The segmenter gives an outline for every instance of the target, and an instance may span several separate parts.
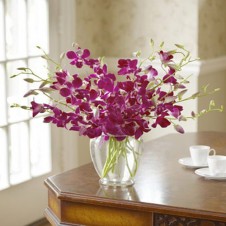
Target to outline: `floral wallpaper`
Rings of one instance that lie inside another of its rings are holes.
[[[226,55],[226,0],[199,0],[199,33],[198,46],[199,56],[203,59],[220,57],[221,56]]]
[[[194,57],[198,56],[202,59],[213,58],[226,55],[226,0],[191,0],[187,1],[177,0],[76,0],[76,26],[77,42],[84,47],[88,47],[96,56],[117,57],[121,57],[130,56],[133,51],[141,50],[145,56],[149,53],[149,39],[153,38],[157,44],[163,41],[171,46],[175,43],[184,44],[192,53]]]
[[[103,0],[76,0],[76,29],[76,38],[75,42],[76,42],[81,46],[84,48],[87,48],[91,50],[95,57],[97,56],[101,56],[104,54],[102,54],[104,50],[105,45],[103,45],[104,40],[105,38],[103,35],[103,17],[104,19],[102,7]]]
[[[138,0],[119,0],[113,1],[109,0],[104,3],[104,11],[107,12],[111,16],[107,18],[105,26],[108,27],[108,41],[112,44],[112,48],[109,51],[109,55],[114,56],[122,56],[127,55],[136,50],[141,50],[146,55],[150,54],[149,41],[151,37],[157,43],[164,41],[171,46],[175,43],[180,43],[184,44],[196,54],[196,46],[195,46],[197,34],[196,24],[197,16],[195,16],[196,5],[194,0],[189,1],[173,0]]]
[[[77,34],[78,42],[92,48],[91,49],[98,55],[103,55],[113,57],[118,57],[129,56],[134,50],[141,50],[146,56],[149,52],[149,42],[150,38],[154,39],[156,43],[160,43],[163,41],[170,44],[171,48],[174,43],[179,43],[183,44],[193,52],[193,55],[197,55],[197,23],[198,17],[197,4],[197,0],[182,1],[180,0],[94,0],[77,0],[76,10],[77,12]]]

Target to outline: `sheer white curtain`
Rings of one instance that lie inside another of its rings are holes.
[[[34,46],[39,45],[49,53],[56,60],[60,53],[66,46],[71,44],[74,40],[75,16],[75,0],[62,1],[58,0],[0,0],[0,105],[0,213],[0,225],[9,226],[23,226],[35,221],[43,217],[43,211],[47,204],[47,190],[44,186],[44,179],[51,175],[61,171],[63,165],[67,165],[67,162],[62,163],[63,155],[62,151],[64,142],[60,130],[50,129],[50,125],[42,123],[42,118],[32,119],[29,112],[18,109],[10,108],[10,105],[15,102],[28,105],[27,99],[20,98],[32,85],[27,84],[18,78],[10,79],[9,76],[15,73],[16,68],[24,66],[32,67],[38,73],[42,74],[46,70],[45,62],[40,58],[41,52]]]

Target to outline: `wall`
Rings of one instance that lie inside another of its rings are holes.
[[[107,57],[122,57],[131,55],[131,53],[137,50],[141,50],[145,55],[149,54],[149,42],[150,38],[154,39],[158,44],[164,41],[170,46],[176,43],[184,43],[194,56],[197,56],[197,42],[198,34],[197,25],[198,15],[197,0],[184,1],[178,0],[121,0],[99,0],[95,1],[91,0],[77,0],[76,11],[76,23],[77,42],[86,47],[89,47],[95,55],[103,55]]]
[[[199,89],[204,85],[202,84],[209,84],[209,90],[216,88],[220,88],[220,91],[215,93],[215,94],[204,97],[200,100],[198,106],[198,110],[200,111],[208,106],[210,100],[214,100],[216,102],[216,106],[218,106],[223,105],[225,109],[226,103],[226,98],[225,100],[226,92],[226,57],[221,57],[223,58],[216,58],[209,60],[204,61],[205,63],[204,69],[202,69],[199,75],[198,85]],[[225,132],[226,130],[226,113],[225,111],[221,113],[217,112],[212,112],[204,116],[199,118],[197,126],[198,130],[207,131],[205,130],[220,131]]]
[[[199,89],[204,84],[209,84],[213,88],[218,87],[222,90],[212,96],[210,96],[199,101],[199,110],[201,110],[206,106],[207,106],[210,99],[214,99],[218,106],[222,104],[226,107],[226,101],[225,97],[226,93],[226,0],[220,0],[216,1],[214,0],[199,0],[199,4],[198,37],[198,54],[202,61],[202,67],[200,68],[199,83]],[[220,113],[215,112],[200,118],[198,121],[198,130],[205,130],[226,131],[226,112]]]
[[[75,26],[76,34],[76,38],[75,42],[79,43],[78,44],[84,48],[87,48],[91,50],[93,55],[94,56],[99,57],[97,56],[102,56],[104,47],[103,44],[104,39],[103,24],[103,15],[102,6],[103,0],[76,0],[76,10],[75,14],[76,18],[76,28]]]
[[[197,50],[195,43],[197,39],[197,25],[195,22],[198,16],[197,12],[196,1],[164,0],[153,0],[149,1],[145,0],[119,0],[113,1],[109,0],[104,2],[103,9],[105,13],[104,27],[107,32],[105,46],[105,50],[104,54],[107,56],[116,57],[120,57],[127,56],[137,50],[141,50],[146,57],[150,52],[149,47],[149,41],[151,37],[157,43],[164,41],[171,46],[175,43],[184,43],[196,56]],[[173,26],[178,23],[178,18],[180,22],[179,26]]]
[[[226,0],[199,0],[199,24],[198,29],[199,27],[198,40],[198,49],[199,55],[201,59],[215,58],[226,55]]]

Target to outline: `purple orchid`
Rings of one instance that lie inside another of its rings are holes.
[[[170,52],[165,52],[161,50],[159,53],[160,59],[163,64],[167,64],[171,62],[172,62],[173,56],[171,52],[169,51]]]
[[[104,134],[107,140],[109,136],[114,136],[116,139],[121,140],[128,136],[134,136],[137,140],[145,133],[158,126],[165,128],[173,124],[176,131],[180,133],[184,133],[183,128],[178,124],[173,123],[173,120],[180,122],[184,118],[183,113],[183,107],[179,104],[182,96],[186,91],[186,80],[180,80],[176,75],[181,68],[173,60],[175,51],[160,51],[155,55],[159,56],[163,70],[157,70],[150,59],[146,67],[144,67],[139,59],[118,59],[118,74],[110,73],[107,66],[99,59],[92,58],[89,50],[78,47],[74,50],[68,51],[66,55],[68,61],[75,69],[76,73],[70,73],[69,70],[63,69],[57,70],[51,80],[46,83],[49,89],[58,94],[59,100],[53,100],[53,104],[39,104],[32,100],[30,109],[33,111],[33,117],[41,113],[48,112],[50,114],[44,117],[44,122],[51,123],[69,130],[76,131],[81,135],[94,138]],[[83,75],[78,72],[82,68],[86,69]],[[46,91],[40,88],[31,92],[39,90],[44,93]]]
[[[43,105],[35,102],[36,101],[31,101],[31,109],[33,113],[32,116],[34,117],[40,113],[44,113],[46,111]]]

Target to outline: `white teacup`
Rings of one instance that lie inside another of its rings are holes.
[[[194,165],[199,166],[207,165],[207,160],[208,156],[212,153],[214,155],[216,154],[215,150],[210,148],[209,146],[203,145],[193,145],[195,146],[190,146],[190,153],[192,161]]]
[[[224,174],[225,176],[226,172],[226,156],[222,155],[216,155],[212,156],[208,156],[208,164],[210,172],[211,175],[214,176],[219,176]]]

